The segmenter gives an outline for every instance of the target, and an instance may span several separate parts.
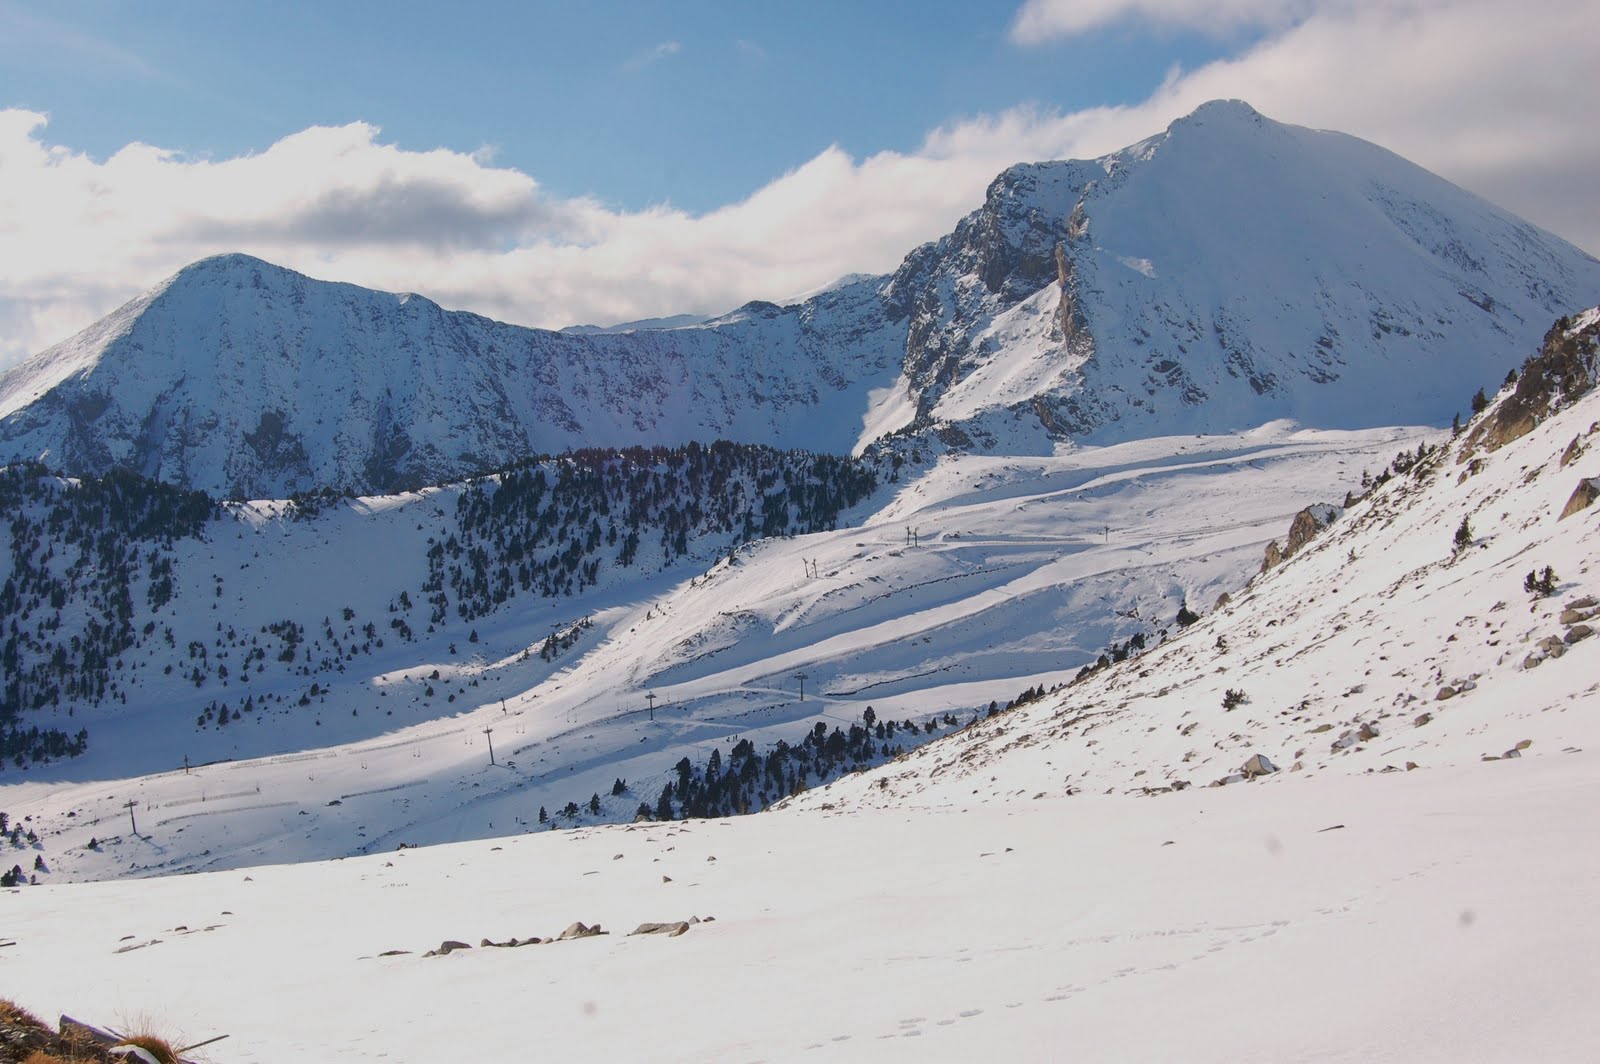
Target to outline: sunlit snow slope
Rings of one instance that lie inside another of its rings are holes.
[[[46,829],[54,879],[147,874],[314,858],[537,828],[538,809],[584,808],[560,825],[632,818],[640,802],[653,804],[681,757],[698,762],[741,741],[795,743],[818,723],[847,728],[871,707],[880,719],[941,722],[929,739],[1030,688],[1063,683],[1113,643],[1170,629],[1183,601],[1201,609],[1240,584],[1300,507],[1334,499],[1432,431],[1315,432],[1280,424],[1233,436],[1161,438],[1038,460],[949,456],[850,515],[838,531],[741,546],[732,564],[716,545],[659,573],[553,600],[525,599],[467,623],[452,615],[429,634],[422,557],[455,491],[339,504],[313,521],[291,521],[269,507],[247,506],[176,549],[179,592],[154,618],[174,632],[126,655],[126,704],[35,713],[39,725],[91,730],[84,757],[0,773],[0,806]],[[298,617],[306,633],[286,664],[278,637],[258,631]],[[220,701],[237,711],[248,694],[256,706],[223,727],[205,712]],[[573,645],[550,661],[538,652],[553,631],[574,634]],[[360,628],[373,620],[386,645],[362,652]],[[128,799],[140,801],[140,840],[126,831]],[[411,588],[411,606],[395,612],[398,586]],[[409,641],[389,627],[404,617],[415,633]]]

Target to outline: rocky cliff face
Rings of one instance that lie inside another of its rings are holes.
[[[757,303],[695,326],[595,334],[524,329],[445,310],[425,299],[321,282],[239,255],[201,261],[72,339],[0,378],[0,458],[39,458],[70,473],[121,468],[226,495],[273,495],[326,487],[389,492],[495,467],[541,451],[724,438],[827,451],[857,450],[885,432],[934,434],[947,443],[1013,453],[1047,452],[1065,439],[1108,442],[1157,434],[1237,430],[1282,417],[1327,427],[1450,421],[1461,382],[1500,380],[1499,351],[1536,345],[1547,321],[1600,292],[1600,262],[1383,150],[1347,136],[1276,124],[1236,101],[1208,104],[1155,137],[1099,160],[1016,165],[995,178],[981,207],[885,277],[858,279],[793,306]]]

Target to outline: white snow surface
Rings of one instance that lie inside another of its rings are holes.
[[[1230,440],[1160,439],[1046,460],[953,458],[905,485],[861,529],[767,544],[661,595],[522,703],[510,721],[493,703],[469,712],[409,770],[405,742],[436,724],[388,739],[112,782],[11,784],[0,801],[40,834],[46,885],[11,892],[13,992],[27,1008],[109,1018],[146,1017],[193,1040],[229,1032],[224,1060],[511,1057],[527,1048],[530,1025],[507,1018],[508,999],[532,1015],[541,1046],[580,1056],[650,1059],[1061,1059],[1268,1061],[1588,1060],[1595,1041],[1593,963],[1600,937],[1582,915],[1599,887],[1600,689],[1592,662],[1597,507],[1557,518],[1575,483],[1600,473],[1600,394],[1591,392],[1499,451],[1466,453],[1472,427],[1423,461],[1354,504],[1288,561],[1244,585],[1236,555],[1258,558],[1268,507],[1286,529],[1290,481],[1418,437],[1297,432],[1281,423]],[[1051,635],[1078,640],[1088,612],[1048,617],[1082,593],[1122,610],[1169,616],[1176,583],[1206,617],[1148,652],[767,813],[728,820],[530,830],[502,821],[501,838],[396,850],[533,807],[539,773],[613,775],[621,737],[676,733],[720,745],[774,720],[782,674],[806,666],[825,718],[855,710],[852,671],[874,669],[897,716],[976,697],[1001,660],[1013,685]],[[634,669],[685,712],[604,720],[605,683]],[[518,769],[484,765],[473,731],[528,729]],[[556,934],[574,920],[601,924],[611,935],[501,950],[477,943]],[[148,880],[58,885],[59,878],[206,865],[230,870]],[[333,836],[372,853],[327,863],[235,867],[313,854]],[[678,938],[626,936],[638,922],[703,919]],[[952,672],[932,686],[894,678],[913,664]],[[1556,593],[1533,597],[1523,576],[1549,565]],[[1257,754],[1281,770],[1249,782],[1238,771]],[[121,830],[128,796],[140,801],[141,835]],[[1085,526],[1114,512],[1119,521],[1095,543]],[[930,542],[908,549],[896,533],[909,522]],[[477,948],[423,958],[446,938]],[[821,578],[800,579],[800,557],[819,559]],[[535,733],[551,761],[529,772]],[[1474,529],[1468,546],[1451,542],[1463,516]]]

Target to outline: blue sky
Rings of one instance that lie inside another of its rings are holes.
[[[134,139],[196,155],[225,156],[257,151],[307,126],[369,121],[405,148],[495,149],[495,162],[530,173],[555,196],[593,195],[624,208],[666,202],[699,212],[748,194],[835,143],[854,155],[916,148],[926,131],[951,121],[1031,102],[1062,109],[1139,101],[1155,90],[1175,62],[1190,68],[1236,48],[1248,30],[1218,38],[1194,31],[1143,32],[1123,24],[1084,36],[1023,46],[1010,39],[1015,4],[928,0],[918,3],[486,3],[443,6],[416,2],[288,4],[98,3],[0,3],[11,31],[0,38],[0,103],[49,112],[52,137],[102,158]]]
[[[1352,133],[1383,145],[1590,250],[1600,252],[1600,214],[1592,206],[1600,143],[1592,64],[1600,43],[1594,0],[1539,0],[1508,18],[1504,0],[1037,0],[772,3],[254,3],[0,0],[0,370],[69,336],[197,258],[240,250],[319,277],[408,292],[517,323],[549,327],[727,310],[747,300],[792,298],[853,272],[890,272],[914,246],[949,231],[1001,169],[1018,161],[1099,156],[1151,135],[1210,98],[1243,98],[1272,119]]]

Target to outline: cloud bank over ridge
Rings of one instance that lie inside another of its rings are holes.
[[[245,251],[317,276],[392,290],[415,290],[448,305],[531,326],[603,323],[681,312],[717,312],[753,298],[778,299],[822,286],[844,273],[888,271],[916,244],[938,236],[978,203],[989,179],[1017,160],[1097,156],[1153,133],[1209,98],[1242,97],[1276,120],[1348,131],[1384,145],[1584,247],[1600,251],[1600,219],[1592,209],[1592,176],[1600,170],[1600,122],[1584,91],[1600,31],[1586,0],[1551,0],[1508,17],[1495,0],[1327,0],[1270,4],[1260,0],[1028,0],[1011,24],[1015,47],[1033,48],[1120,24],[1150,31],[1250,28],[1260,34],[1231,57],[1171,75],[1148,98],[1133,105],[1065,111],[1032,104],[958,119],[928,132],[916,150],[857,157],[832,146],[736,202],[697,215],[663,204],[637,209],[544,194],[535,176],[494,165],[490,151],[401,148],[367,122],[304,129],[252,154],[213,161],[134,142],[100,161],[49,139],[48,116],[25,109],[0,110],[0,334],[0,369],[72,333],[190,261],[222,251]]]

